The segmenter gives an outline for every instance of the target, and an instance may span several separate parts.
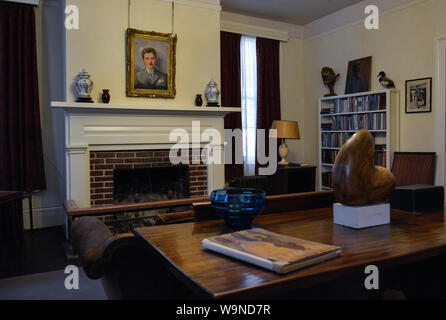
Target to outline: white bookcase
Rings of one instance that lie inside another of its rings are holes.
[[[399,114],[400,98],[398,90],[392,89],[329,97],[324,97],[319,99],[319,131],[318,135],[319,139],[319,157],[318,184],[319,190],[327,190],[331,189],[331,174],[336,157],[342,146],[353,134],[362,129],[367,129],[375,136],[375,164],[383,166],[390,169],[393,161],[393,153],[399,150]]]

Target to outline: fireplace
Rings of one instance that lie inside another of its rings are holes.
[[[177,199],[181,198],[206,196],[208,192],[208,172],[207,165],[202,163],[192,164],[192,149],[190,155],[189,165],[171,165],[169,158],[169,150],[127,150],[123,151],[90,151],[90,191],[91,205],[95,206],[132,203]]]

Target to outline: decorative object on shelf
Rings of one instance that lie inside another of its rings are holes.
[[[345,90],[345,94],[351,94],[356,93],[365,92],[370,90],[371,76],[371,72],[372,56],[355,60],[349,62],[348,66],[346,86]]]
[[[385,88],[388,89],[395,88],[394,82],[390,79],[386,77],[386,73],[382,71],[378,74],[380,84]]]
[[[272,129],[278,130],[270,136],[274,138],[282,139],[282,143],[279,148],[279,154],[282,159],[278,164],[281,165],[290,165],[286,160],[288,153],[288,147],[285,139],[300,139],[300,134],[298,125],[297,121],[293,121],[275,120],[272,125]]]
[[[220,215],[224,219],[226,224],[230,227],[245,227],[250,226],[252,221],[261,211],[264,207],[264,204],[266,197],[265,191],[258,189],[239,188],[241,189],[233,188],[235,189],[222,189],[213,191],[211,195],[211,200],[212,206],[216,213]]]
[[[205,91],[205,95],[207,100],[207,106],[219,106],[218,100],[220,93],[216,82],[215,82],[212,78],[210,82],[209,82]]]
[[[202,95],[200,94],[196,94],[195,105],[198,106],[202,106],[203,102]]]
[[[109,89],[103,89],[102,99],[103,103],[108,104],[110,102],[110,98]]]
[[[83,69],[77,76],[75,82],[75,87],[78,97],[76,101],[77,102],[85,102],[92,103],[93,101],[91,97],[91,91],[93,88],[93,82],[91,79],[91,77],[85,69]]]
[[[425,78],[406,81],[406,98],[405,113],[426,113],[432,111],[432,78],[428,77],[430,78]]]
[[[348,206],[358,206],[377,203],[387,200],[389,196],[394,189],[396,184],[394,175],[388,169],[378,166],[374,166],[374,157],[375,153],[374,142],[374,137],[370,134],[368,130],[360,130],[347,141],[341,149],[336,159],[333,171],[333,183],[334,193],[337,201]]]
[[[340,74],[336,74],[333,69],[332,69],[328,67],[323,67],[321,71],[323,82],[329,89],[331,93],[326,94],[325,97],[336,96],[338,95],[334,92],[334,86],[338,77],[340,76]]]
[[[175,34],[152,32],[143,31],[129,28],[127,31],[127,83],[126,88],[127,96],[132,97],[165,98],[174,98],[176,93],[175,85],[176,55],[176,46],[177,38]]]

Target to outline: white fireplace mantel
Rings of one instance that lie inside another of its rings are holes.
[[[186,130],[192,138],[192,121],[200,121],[200,133],[209,128],[216,129],[224,139],[224,116],[231,112],[241,112],[240,108],[202,107],[157,106],[65,102],[51,102],[52,109],[64,109],[65,120],[66,190],[66,200],[76,200],[79,206],[90,206],[90,178],[89,161],[90,151],[105,150],[145,150],[168,149],[175,144],[169,138],[172,129],[179,128]],[[208,168],[208,192],[224,187],[224,164],[209,163]],[[219,144],[209,141],[201,141],[200,147],[206,146],[212,153],[220,152],[223,161],[224,140]]]
[[[199,116],[222,117],[231,112],[241,112],[240,108],[205,107],[189,106],[154,106],[125,104],[127,105],[119,104],[89,103],[65,102],[52,102],[51,105],[54,108],[61,108],[68,109],[72,111],[79,110],[101,112],[118,112],[122,113],[127,111],[132,112],[139,111],[152,114],[177,115],[194,115]]]

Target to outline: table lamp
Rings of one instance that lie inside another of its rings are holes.
[[[285,139],[300,139],[299,127],[297,121],[274,120],[272,125],[272,129],[276,129],[277,135],[273,134],[272,136],[278,139],[282,139],[282,143],[279,148],[279,154],[282,159],[278,164],[281,165],[290,165],[286,160],[288,153],[288,147],[286,143]]]

